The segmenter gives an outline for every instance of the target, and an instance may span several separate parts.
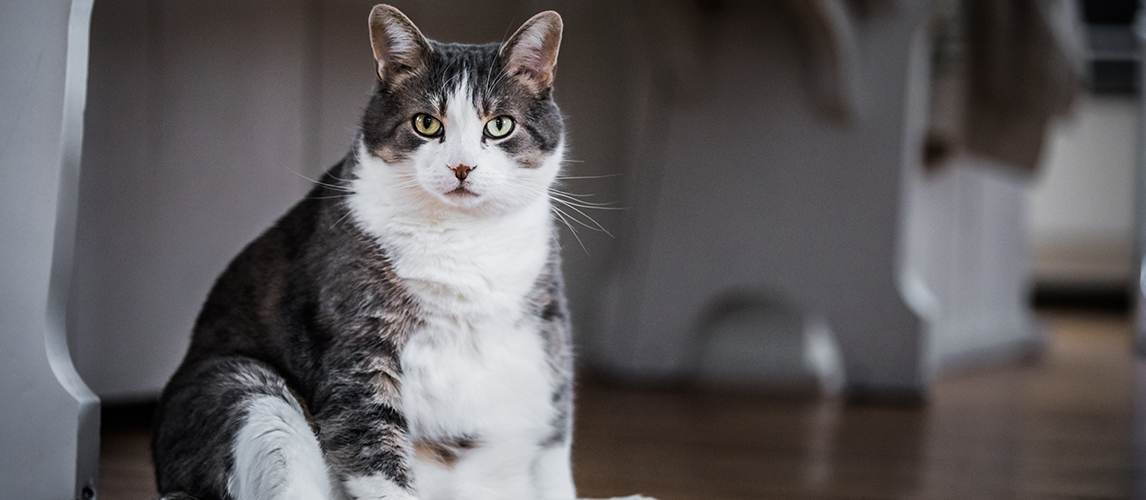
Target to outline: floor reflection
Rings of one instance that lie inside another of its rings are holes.
[[[1049,340],[1045,354],[1029,362],[947,375],[937,388],[929,404],[922,406],[858,405],[734,393],[641,390],[589,384],[581,388],[575,450],[575,469],[581,494],[591,498],[643,493],[665,500],[775,498],[906,498],[914,499],[1069,498],[1142,498],[1145,467],[1133,444],[1144,440],[1135,430],[1135,384],[1146,382],[1146,368],[1130,354],[1129,321],[1123,317],[1074,315],[1047,316]]]

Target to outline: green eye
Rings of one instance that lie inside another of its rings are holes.
[[[423,113],[419,113],[413,119],[413,125],[416,132],[423,136],[430,138],[439,137],[442,133],[442,125],[439,120],[429,115]]]
[[[514,127],[514,120],[508,116],[499,116],[488,121],[485,126],[485,132],[488,137],[495,139],[499,139],[505,137],[511,133]]]

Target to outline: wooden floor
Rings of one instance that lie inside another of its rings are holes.
[[[1146,414],[1146,365],[1131,355],[1128,320],[1121,316],[1047,315],[1048,351],[1038,360],[943,377],[930,403],[922,406],[862,405],[692,391],[651,391],[587,385],[580,388],[575,450],[575,476],[582,497],[607,497],[641,493],[664,500],[802,499],[1146,499]],[[148,430],[144,424],[106,425],[103,440],[100,499],[106,500],[155,498],[147,448]]]

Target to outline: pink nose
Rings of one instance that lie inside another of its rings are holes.
[[[470,166],[463,164],[459,164],[449,168],[452,170],[459,181],[464,181],[467,177],[470,172],[476,168],[475,166]]]

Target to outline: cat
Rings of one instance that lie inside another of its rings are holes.
[[[393,7],[378,4],[369,15],[370,34],[378,81],[349,154],[326,172],[304,199],[241,252],[216,281],[195,323],[188,354],[163,391],[157,410],[152,445],[158,491],[168,499],[378,499],[397,500],[576,499],[570,461],[573,400],[570,328],[548,191],[560,171],[565,147],[563,118],[553,99],[555,67],[564,24],[552,10],[532,17],[504,44],[465,45],[427,40],[406,16]]]

